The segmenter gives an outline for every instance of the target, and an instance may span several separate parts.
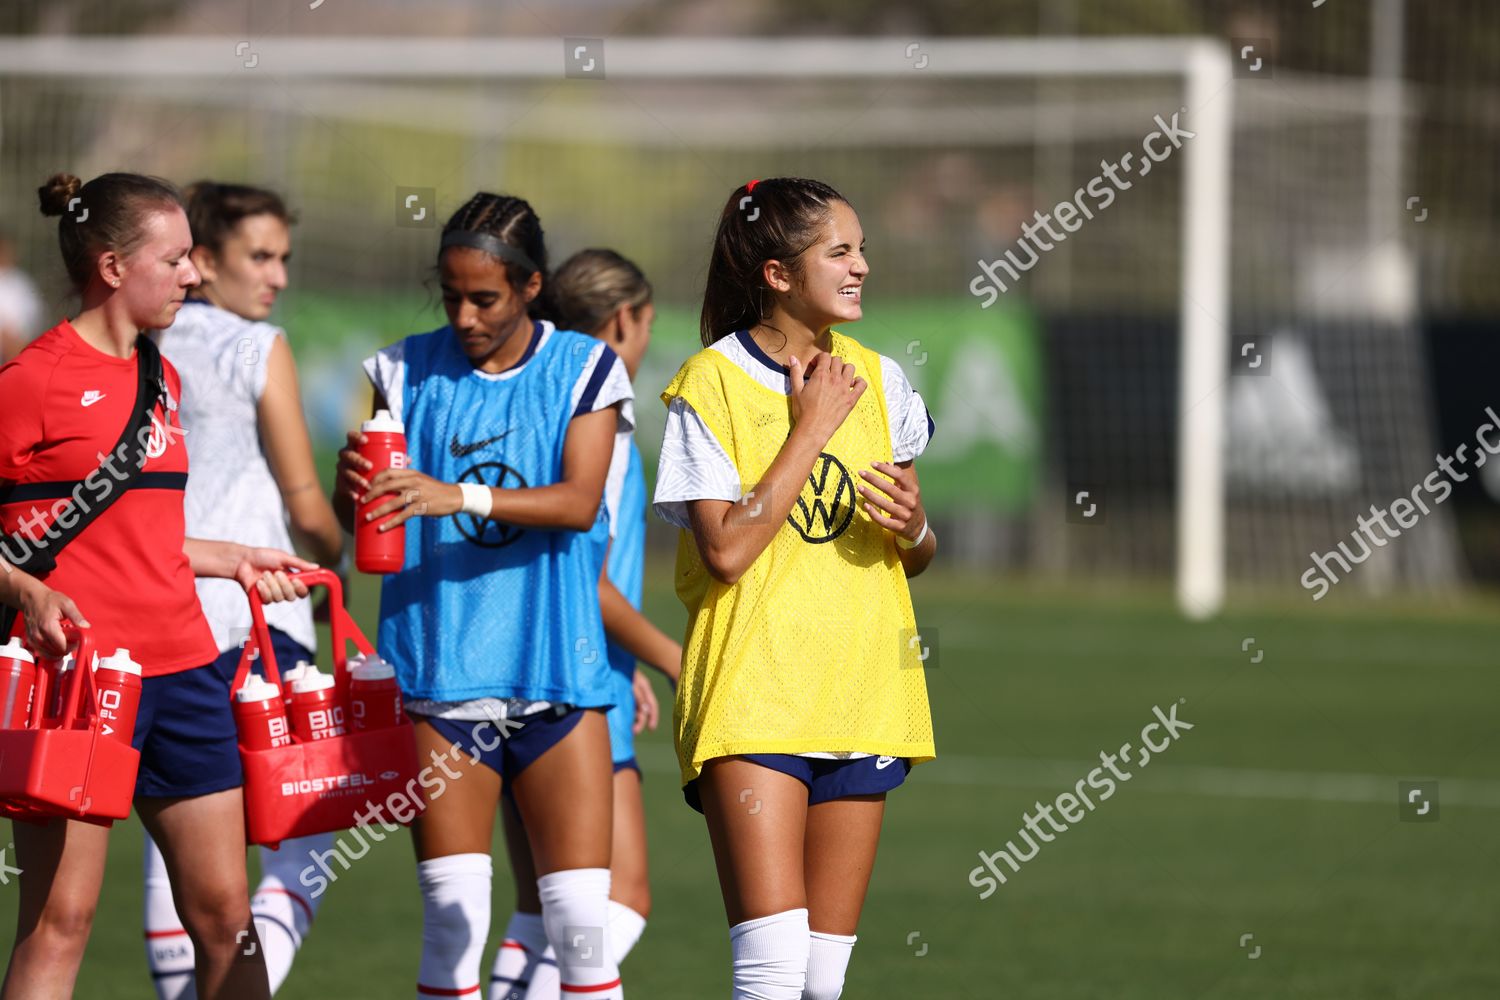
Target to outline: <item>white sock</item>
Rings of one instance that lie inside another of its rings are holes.
[[[489,1000],[522,1000],[528,995],[527,991],[539,962],[548,946],[544,924],[541,915],[516,911],[511,916],[506,928],[504,938],[496,954],[490,981]]]
[[[545,948],[531,975],[529,987],[524,994],[524,1000],[561,1000],[560,978],[555,951],[549,943]]]
[[[148,966],[159,1000],[196,1000],[194,947],[177,914],[163,857],[155,842],[147,835],[145,839],[144,866],[144,929]]]
[[[633,948],[641,936],[646,926],[646,918],[629,906],[611,899],[608,904],[609,920],[609,941],[617,965],[621,963]]]
[[[488,854],[469,853],[446,856],[419,862],[417,872],[423,903],[422,951],[417,988],[417,997],[471,997],[476,1000],[481,996],[480,963],[489,928],[491,897],[492,863]]]
[[[647,920],[636,911],[614,900],[608,902],[609,922],[608,941],[617,965],[622,962],[638,940],[644,929]],[[554,952],[549,944],[532,974],[530,988],[524,995],[524,1000],[560,1000],[560,980]],[[508,998],[492,996],[491,1000],[508,1000]]]
[[[801,1000],[807,976],[810,942],[807,908],[799,908],[739,923],[730,929],[733,964],[733,1000]]]
[[[327,833],[285,841],[277,851],[262,847],[260,851],[262,879],[251,899],[251,910],[264,954],[272,995],[282,984],[320,906],[321,894],[315,896],[297,879],[311,852],[325,850],[332,846],[333,833]]]
[[[836,935],[812,931],[810,935],[810,947],[806,983],[801,1000],[839,1000],[842,993],[846,972],[857,937]]]
[[[617,966],[609,942],[609,909],[610,871],[606,867],[557,871],[541,876],[537,882],[548,939],[557,957],[561,994],[586,995],[589,1000],[623,1000],[623,991]]]

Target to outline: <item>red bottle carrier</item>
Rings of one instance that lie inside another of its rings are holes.
[[[39,822],[62,816],[106,826],[130,814],[140,754],[129,745],[129,735],[123,740],[107,733],[97,710],[97,690],[92,666],[94,649],[87,631],[64,621],[63,630],[73,647],[76,667],[65,672],[58,692],[61,661],[38,656],[34,678],[35,692],[22,728],[0,729],[0,817]]]
[[[350,828],[368,808],[367,803],[381,804],[398,791],[405,797],[414,793],[412,804],[416,813],[426,807],[414,782],[419,767],[413,725],[403,714],[397,725],[263,750],[239,748],[243,767],[247,838],[252,843],[277,847],[282,840]],[[344,608],[341,582],[332,571],[321,569],[297,574],[305,584],[328,586],[337,704],[348,705],[349,669],[346,644],[352,641],[360,652],[373,655],[374,649]],[[244,646],[232,690],[238,691],[249,675],[252,660],[258,652],[268,683],[283,688],[257,590],[249,592],[253,623],[251,636]],[[400,822],[389,807],[383,807],[378,815],[390,822]]]

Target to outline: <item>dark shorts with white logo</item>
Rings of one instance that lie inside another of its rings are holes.
[[[242,785],[243,779],[229,689],[221,667],[212,662],[201,667],[161,676],[144,678],[131,744],[141,753],[135,793],[137,797],[185,797],[206,795]]]
[[[788,754],[744,754],[738,758],[796,778],[808,787],[808,805],[850,797],[885,793],[901,785],[912,767],[908,759],[885,756],[873,756],[851,759],[834,759],[814,758]],[[684,786],[684,798],[693,809],[703,813],[697,779]]]

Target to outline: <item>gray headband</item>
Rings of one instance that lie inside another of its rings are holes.
[[[509,245],[494,235],[489,233],[460,230],[455,230],[443,234],[440,244],[440,251],[456,246],[471,248],[483,251],[503,261],[513,263],[524,268],[529,272],[536,273],[539,269],[526,253]]]

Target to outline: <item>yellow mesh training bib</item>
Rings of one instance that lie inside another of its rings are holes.
[[[857,492],[859,470],[892,460],[891,435],[878,354],[834,331],[831,352],[853,365],[869,386],[819,457],[786,523],[734,586],[727,586],[709,575],[690,531],[680,532],[675,586],[691,617],[674,711],[675,739],[684,783],[696,779],[705,760],[735,754],[857,751],[927,761],[935,755],[929,706],[907,581],[891,533],[870,519]],[[689,358],[662,395],[664,403],[681,396],[702,419],[729,456],[747,493],[759,482],[792,429],[788,396],[762,385],[721,352],[710,347]]]

